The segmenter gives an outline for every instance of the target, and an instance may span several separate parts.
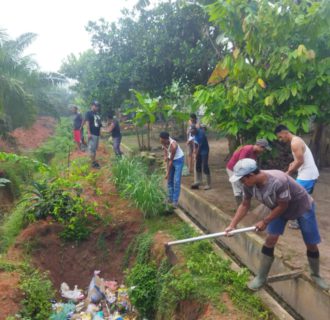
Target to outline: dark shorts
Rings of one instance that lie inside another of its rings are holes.
[[[315,213],[315,205],[313,202],[312,208],[297,219],[305,244],[317,244],[321,242],[321,240],[317,223]],[[267,229],[268,234],[273,235],[283,235],[285,227],[288,220],[282,217],[278,217],[269,223]]]

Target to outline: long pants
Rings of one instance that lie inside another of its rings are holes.
[[[113,137],[113,149],[115,153],[117,156],[121,156],[122,155],[122,151],[120,149],[120,145],[122,137],[121,136],[119,137]]]
[[[209,155],[208,153],[203,155],[199,154],[197,155],[196,160],[196,172],[201,173],[203,168],[203,173],[206,175],[210,175],[209,165],[208,164],[208,159]]]
[[[173,164],[169,173],[168,182],[168,198],[170,202],[175,203],[177,204],[179,199],[181,186],[181,179],[182,171],[184,164],[184,157],[175,160],[173,160]]]
[[[235,197],[244,195],[243,194],[243,186],[241,182],[239,181],[235,181],[237,182],[231,182],[232,187],[233,191]],[[227,173],[230,179],[234,173],[233,171],[227,168],[226,169]]]

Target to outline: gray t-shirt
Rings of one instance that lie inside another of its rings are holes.
[[[267,170],[262,172],[266,174],[268,179],[264,185],[260,187],[255,186],[251,187],[243,186],[244,196],[247,199],[254,197],[270,209],[274,209],[277,205],[278,201],[288,202],[288,207],[281,216],[289,220],[298,218],[311,209],[313,200],[303,187],[296,183],[295,180],[283,172],[278,170]]]

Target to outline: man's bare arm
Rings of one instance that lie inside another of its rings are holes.
[[[303,164],[304,162],[304,158],[305,146],[302,140],[298,139],[300,140],[295,141],[291,144],[291,148],[292,152],[294,155],[294,161],[290,163],[289,167],[286,173],[289,174],[291,174],[298,170]]]

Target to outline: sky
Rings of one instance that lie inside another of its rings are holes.
[[[27,32],[32,32],[38,35],[37,39],[29,46],[25,52],[27,54],[32,54],[39,65],[42,71],[57,71],[65,58],[71,53],[77,54],[91,47],[89,34],[85,31],[85,27],[89,21],[96,21],[102,17],[107,21],[116,21],[121,15],[121,11],[124,7],[131,8],[136,4],[137,0],[28,0],[6,0],[1,2],[0,19],[0,29],[5,29],[10,38],[15,38],[20,35]]]

